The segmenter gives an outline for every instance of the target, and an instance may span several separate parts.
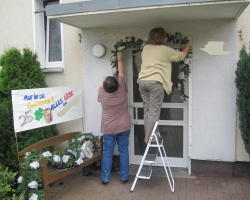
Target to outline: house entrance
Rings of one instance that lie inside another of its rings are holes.
[[[163,139],[166,152],[171,167],[180,167],[187,168],[188,164],[187,159],[188,155],[187,151],[188,131],[188,103],[180,99],[180,92],[177,87],[179,80],[178,78],[179,74],[179,67],[180,63],[172,63],[172,76],[173,87],[172,92],[169,96],[165,93],[160,116],[159,123],[159,127],[161,135]],[[124,68],[125,72],[127,86],[129,91],[128,95],[129,109],[132,124],[131,131],[129,152],[130,150],[130,164],[140,164],[143,155],[147,144],[144,143],[144,130],[143,109],[143,105],[139,90],[139,85],[137,84],[137,80],[140,69],[141,63],[141,50],[126,49],[123,53]],[[157,158],[157,163],[161,163],[160,157]],[[186,85],[186,90],[188,93],[187,83]]]

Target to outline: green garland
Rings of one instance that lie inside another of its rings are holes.
[[[49,157],[44,156],[45,151],[41,154],[38,154],[38,151],[34,150],[31,152],[27,152],[25,157],[25,161],[22,163],[20,163],[21,175],[17,180],[19,184],[17,190],[20,194],[20,200],[28,200],[26,199],[35,200],[39,200],[44,199],[44,192],[45,191],[41,190],[42,186],[42,181],[38,171],[42,166],[40,162],[41,158],[45,158],[46,162],[51,165],[60,167],[63,163],[62,164],[62,159],[57,163],[54,162],[53,157],[58,156],[61,158],[65,155],[69,155],[70,157],[67,163],[67,167],[75,167],[74,163],[79,159],[81,151],[80,147],[83,143],[83,141],[87,141],[93,138],[94,139],[99,138],[91,133],[87,133],[83,132],[83,133],[76,134],[74,138],[70,142],[69,140],[69,145],[64,152],[60,153],[53,151]],[[98,152],[100,147],[96,142],[93,142],[93,152]],[[65,154],[70,150],[74,150],[75,155]],[[82,139],[80,138],[85,137]]]
[[[123,51],[128,48],[134,48],[137,50],[142,50],[143,48],[147,43],[147,42],[140,39],[135,40],[135,37],[131,36],[133,37],[126,37],[125,41],[121,40],[117,42],[114,46],[115,50],[112,50],[111,53],[113,54],[110,59],[112,68],[113,75],[118,78],[118,69],[117,52],[122,51]],[[180,70],[179,77],[179,81],[178,88],[180,91],[180,97],[184,102],[188,98],[189,98],[185,93],[185,83],[191,71],[190,67],[192,54],[192,49],[190,48],[188,53],[184,60],[180,63],[183,65],[183,68],[179,69]],[[165,45],[168,46],[168,44],[180,44],[180,50],[184,50],[185,44],[189,41],[187,37],[182,38],[181,33],[176,33],[175,36],[167,34],[166,42]]]

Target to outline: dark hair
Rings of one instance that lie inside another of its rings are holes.
[[[166,33],[164,29],[160,27],[156,28],[155,28],[150,31],[148,40],[148,44],[156,45],[160,45],[164,44],[164,40],[166,36]]]
[[[118,82],[116,78],[117,77],[110,76],[106,77],[106,78],[103,83],[104,90],[109,93],[114,93],[118,88]]]

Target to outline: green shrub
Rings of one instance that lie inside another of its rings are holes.
[[[17,174],[17,172],[14,173],[7,168],[0,164],[0,199],[3,200],[15,200],[18,198],[15,195],[15,189],[13,189],[13,188],[15,184],[15,178]]]
[[[23,89],[42,88],[46,88],[47,86],[44,75],[40,67],[37,54],[32,52],[29,48],[24,48],[22,52],[16,48],[12,47],[4,51],[4,53],[0,58],[0,65],[2,68],[0,71],[0,135],[1,138],[0,143],[0,155],[1,163],[6,166],[13,171],[18,171],[19,169],[17,151],[17,143],[18,140],[18,151],[19,151],[30,145],[42,140],[58,135],[58,131],[54,125],[44,127],[21,132],[17,133],[17,142],[16,140],[14,131],[13,118],[12,102],[11,95],[11,90]]]
[[[239,126],[241,133],[242,139],[243,139],[246,151],[249,155],[250,157],[250,56],[246,51],[245,47],[244,45],[240,53],[240,58],[237,64],[236,77],[235,81],[237,89],[238,89],[237,99],[237,103],[239,115]]]

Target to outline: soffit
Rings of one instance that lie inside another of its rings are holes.
[[[223,19],[235,19],[243,12],[250,2],[248,1],[198,1],[191,3],[182,3],[185,2],[192,2],[190,1],[175,1],[176,4],[170,4],[174,1],[135,1],[136,3],[132,4],[133,1],[126,0],[126,3],[118,0],[107,0],[105,1],[87,1],[64,4],[60,4],[46,7],[46,14],[48,18],[79,28],[109,27],[112,26],[130,26],[151,24],[155,23],[156,24],[172,21],[189,21],[200,20]],[[154,2],[154,5],[151,3]]]

